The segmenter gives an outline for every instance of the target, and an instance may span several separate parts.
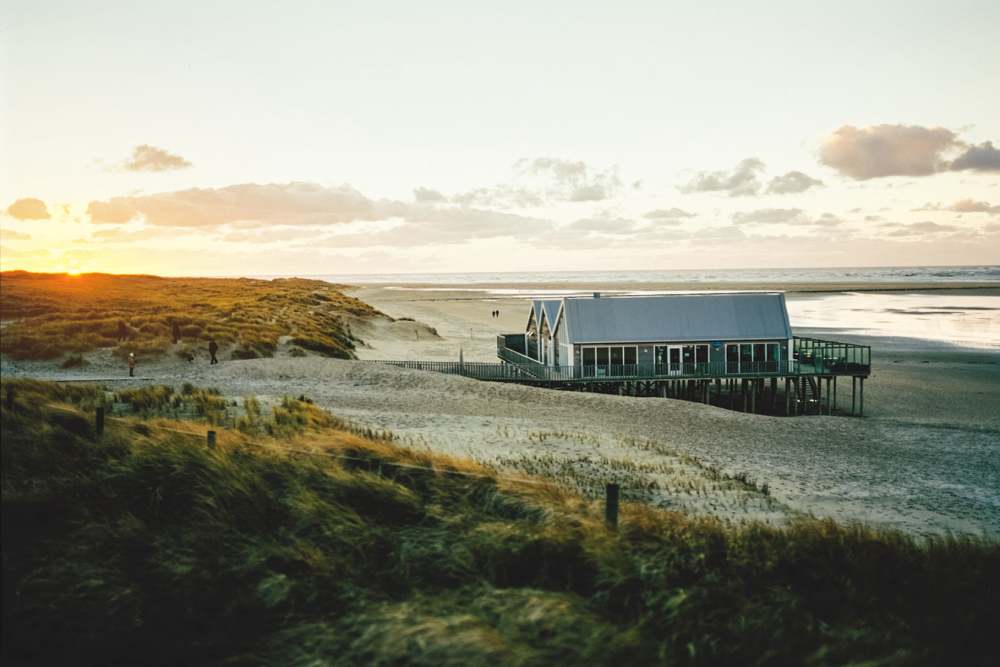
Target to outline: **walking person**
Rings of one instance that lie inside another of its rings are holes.
[[[210,339],[208,350],[210,354],[210,364],[217,364],[218,360],[216,355],[218,350],[218,346],[214,339]]]
[[[136,358],[134,353],[129,353],[127,361],[129,370],[129,376],[134,378],[134,372],[136,364]]]

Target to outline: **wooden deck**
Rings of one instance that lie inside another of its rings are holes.
[[[456,375],[486,381],[514,383],[548,388],[634,395],[685,398],[737,408],[740,404],[745,411],[757,412],[770,410],[780,415],[778,380],[784,380],[784,414],[824,413],[831,414],[836,410],[836,379],[841,376],[852,377],[851,414],[855,414],[860,397],[860,411],[863,415],[863,383],[870,374],[870,347],[804,337],[795,337],[793,343],[794,358],[789,360],[755,362],[750,369],[730,367],[726,362],[668,364],[640,364],[593,367],[547,366],[506,345],[506,337],[499,336],[497,352],[501,362],[427,361],[404,361],[388,360],[371,362],[409,369]]]

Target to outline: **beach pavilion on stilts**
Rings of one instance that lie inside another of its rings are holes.
[[[792,331],[783,293],[714,293],[604,297],[596,292],[592,297],[572,297],[532,301],[524,333],[499,335],[496,352],[503,363],[515,366],[510,380],[561,388],[634,395],[685,398],[753,412],[800,414],[806,412],[831,414],[837,410],[837,377],[852,377],[851,414],[863,414],[863,388],[870,371],[870,347],[797,336]]]

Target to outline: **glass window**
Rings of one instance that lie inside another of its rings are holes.
[[[610,361],[611,365],[616,366],[621,366],[623,363],[623,348],[619,347],[610,347]]]
[[[583,348],[583,366],[595,366],[595,352],[594,348],[588,348]]]
[[[753,371],[753,344],[740,344],[740,373],[748,373]]]
[[[726,347],[726,359],[727,373],[739,373],[739,346],[735,344],[728,344]]]
[[[608,366],[609,354],[607,347],[599,347],[595,348],[596,352],[596,357],[597,365],[602,366]]]
[[[637,347],[624,347],[624,363],[627,365],[635,365],[637,362]]]
[[[709,358],[708,345],[698,345],[696,351],[696,362],[700,364],[708,364]]]

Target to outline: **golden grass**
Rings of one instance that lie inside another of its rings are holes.
[[[9,321],[4,330],[0,351],[17,359],[51,359],[110,347],[122,358],[132,351],[141,358],[156,358],[172,350],[175,323],[181,338],[174,351],[180,356],[203,352],[211,338],[235,358],[273,356],[281,337],[288,336],[295,345],[328,357],[352,358],[355,340],[345,317],[370,317],[379,313],[363,302],[344,295],[336,286],[322,281],[302,279],[259,280],[255,279],[168,278],[142,275],[85,274],[77,276],[13,271],[0,273],[0,319]],[[126,323],[127,339],[119,342],[120,322]]]
[[[110,422],[102,436],[93,430],[93,408],[108,399],[100,388],[15,380],[12,406],[0,401],[4,535],[3,664],[457,665],[483,667],[571,664],[600,665],[994,665],[997,589],[1000,578],[1000,548],[995,542],[950,536],[921,543],[901,534],[804,518],[781,530],[759,524],[737,525],[624,503],[619,531],[604,527],[600,503],[562,489],[502,481],[477,464],[409,450],[349,432],[306,401],[292,399],[280,405],[300,428],[280,437],[220,429],[216,449],[205,447],[205,422],[131,419]],[[289,449],[324,452],[340,458],[304,455]]]

